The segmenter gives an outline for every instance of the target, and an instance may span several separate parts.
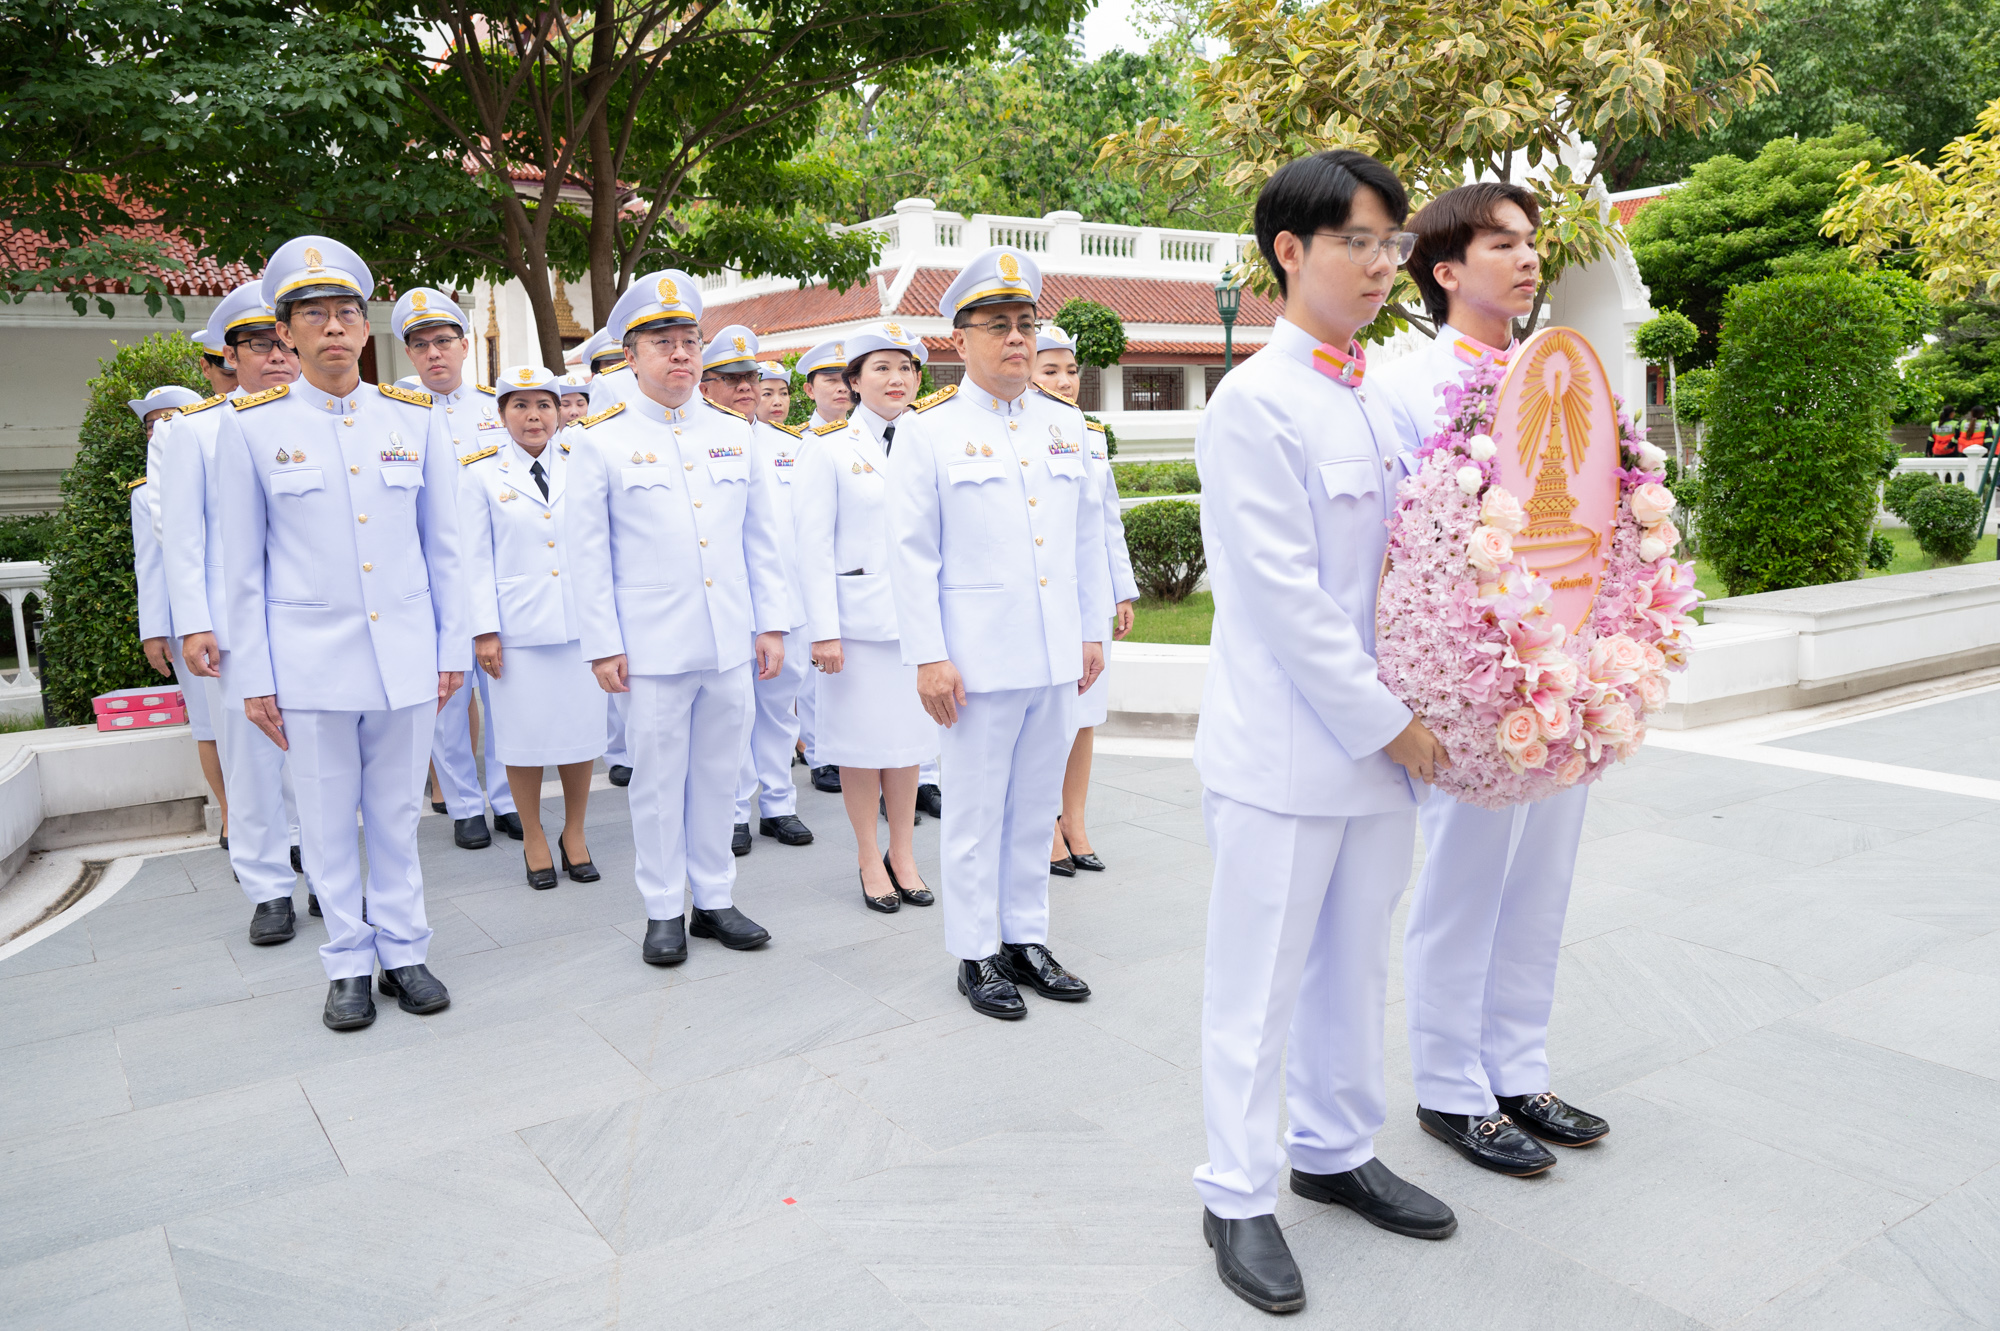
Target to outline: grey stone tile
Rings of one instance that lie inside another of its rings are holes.
[[[606,877],[594,884],[573,884],[566,878],[552,891],[534,891],[522,881],[455,893],[448,900],[501,947],[645,919],[645,908],[628,874],[614,877],[600,858],[599,867]]]
[[[1975,864],[1990,864],[2000,857],[2000,827],[1976,818],[1968,818],[1953,823],[1909,835],[1882,847],[1886,854],[1942,868],[1959,868]]]
[[[318,950],[327,937],[323,920],[309,915],[303,889],[296,895],[296,937],[286,944],[264,947],[251,944],[246,936],[250,910],[246,905],[241,926],[223,938],[249,989],[259,997],[307,987],[324,995],[327,980]],[[490,950],[498,945],[449,900],[426,899],[426,915],[433,931],[428,958],[448,987],[453,987],[453,967],[438,964],[462,955]]]
[[[1938,949],[1925,958],[1932,964],[2000,979],[2000,930],[1977,938]]]
[[[1212,874],[1213,862],[1204,843],[1193,843],[1176,836],[1164,836],[1150,828],[1131,821],[1111,824],[1093,824],[1090,835],[1095,852],[1108,865],[1105,873],[1093,876],[1088,882],[1103,880],[1106,885],[1148,883],[1165,874],[1205,880]]]
[[[1813,783],[1762,796],[1755,803],[1842,821],[1911,832],[1923,832],[1995,810],[1993,802],[1983,799],[1908,788],[1885,783],[1829,777]]]
[[[9,1015],[0,1026],[0,1048],[111,1026],[117,1022],[194,1009],[249,996],[248,991],[222,943],[211,941],[0,980],[0,1008]]]
[[[1920,963],[1832,999],[1801,1015],[1803,1020],[1845,1036],[1992,1079],[2000,1079],[2000,1023],[1993,1018],[2000,1009],[2000,978]]]
[[[305,1098],[295,1083],[278,1081],[105,1118],[0,1148],[0,1266],[6,1266],[259,1197],[283,1194],[340,1175],[340,1165]]]
[[[1172,806],[1199,810],[1205,790],[1191,762],[1176,764],[1140,772],[1108,773],[1094,781],[1094,785],[1126,791]],[[1093,791],[1093,801],[1099,796]]]
[[[1797,1017],[1748,1033],[1631,1084],[1629,1092],[1696,1118],[1706,1118],[1742,1135],[1925,1203],[2000,1162],[2000,1144],[1989,1131],[1993,1107],[2000,1102],[2000,1083],[1839,1035]],[[1828,1133],[1814,1125],[1834,1117],[1839,1129]],[[1922,1128],[1914,1131],[1912,1109],[1920,1105]]]
[[[1093,979],[1093,997],[1076,1010],[1083,1019],[1114,1036],[1184,1069],[1199,1070],[1201,1059],[1201,1013],[1204,984],[1204,947],[1199,947],[1138,963]]]
[[[1666,820],[1665,816],[1647,804],[1624,801],[1593,791],[1587,803],[1582,840],[1588,840],[1656,826]]]
[[[966,1010],[966,1000],[955,991],[954,960],[944,950],[940,931],[912,931],[811,954],[809,960],[857,989],[914,1021],[956,1015]]]
[[[1709,1041],[1699,1028],[1684,1025],[1667,1033],[1634,1025],[1624,1013],[1608,1010],[1586,991],[1570,997],[1563,980],[1571,973],[1567,967],[1559,971],[1557,998],[1551,1013],[1549,1052],[1553,1090],[1589,1109],[1599,1096],[1680,1061],[1709,1046]]]
[[[186,874],[197,891],[217,891],[241,895],[241,889],[230,864],[228,854],[217,846],[212,845],[206,848],[182,853],[168,857],[176,861]]]
[[[1856,853],[1884,847],[1915,835],[1906,831],[1824,817],[1753,801],[1700,812],[1656,825],[1653,831],[1711,845],[1723,846],[1798,865],[1818,865]]]
[[[1689,904],[1705,903],[1740,889],[1743,884],[1771,880],[1798,872],[1797,864],[1744,850],[1699,842],[1646,829],[1586,841],[1580,846],[1575,872],[1576,882],[1608,885],[1647,891]]]
[[[520,1140],[508,1135],[404,1164],[393,1172],[335,1181],[170,1224],[168,1234],[191,1329],[211,1331],[367,1331],[452,1312],[602,1263],[610,1250]]]
[[[12,1331],[89,1331],[186,1331],[187,1323],[162,1227],[154,1226],[15,1265],[0,1275],[0,1327]]]
[[[579,1014],[600,1035],[659,1086],[678,1085],[908,1024],[907,1017],[804,959],[765,955],[762,964],[711,979],[587,1007]]]
[[[657,991],[677,982],[676,969],[645,965],[631,939],[614,928],[603,926],[454,957],[432,968],[452,991],[452,1007],[424,1020],[423,1025],[443,1039],[465,1031],[542,1017],[554,1010],[573,1010],[601,1001]]]
[[[1161,1080],[1130,1087],[1107,1085],[1096,1088],[1103,1097],[1077,1105],[1075,1113],[1108,1134],[1164,1162],[1186,1185],[1188,1197],[1195,1198],[1191,1173],[1208,1158],[1199,1069],[1177,1072]]]
[[[1776,966],[1636,928],[1626,928],[1564,948],[1557,989],[1565,1006],[1594,1005],[1619,1022],[1702,1049],[1815,1005],[1828,992],[1838,987]]]
[[[1892,1326],[1899,1331],[1976,1331],[1976,1324],[1952,1312],[1917,1301],[1859,1274],[1842,1264],[1816,1273],[1729,1326],[1732,1331],[1881,1331]]]
[[[79,926],[88,930],[94,951],[100,963],[165,949],[180,948],[245,932],[251,908],[240,893],[232,898],[228,893],[190,891],[183,894],[125,903],[122,894],[84,919]]]
[[[1959,941],[1959,936],[1927,924],[1866,910],[1825,911],[1820,901],[1808,892],[1771,887],[1762,891],[1735,894],[1724,903],[1690,907],[1646,923],[1648,930],[1808,974],[1842,988],[1867,983]]]
[[[1060,959],[1066,946],[1074,944],[1124,967],[1178,953],[1203,943],[1211,888],[1208,879],[1159,874],[1150,877],[1066,887],[1059,896],[1052,894],[1050,945]]]
[[[1925,750],[1911,759],[1909,764],[1926,770],[1990,780],[2000,778],[2000,752],[1996,752],[1994,736],[1986,735]]]
[[[1860,853],[1815,869],[1770,880],[1770,886],[1814,895],[1822,911],[1836,915],[1852,910],[1864,910],[1909,919],[1969,937],[2000,930],[2000,894],[1992,891],[1993,871],[1980,865],[1938,866],[1916,861],[1881,850]]]
[[[1629,926],[1644,926],[1685,909],[1683,903],[1655,892],[1618,886],[1598,881],[1575,881],[1564,921],[1563,942],[1566,946]]]
[[[90,963],[95,959],[87,932],[73,922],[0,962],[0,979],[23,975],[38,974],[53,970]]]
[[[1597,783],[1606,797],[1640,803],[1668,818],[1677,818],[1762,798],[1824,779],[1815,773],[1682,752],[1663,765],[1618,771]]]
[[[708,1229],[750,1222],[791,1201],[809,1206],[826,1190],[879,1170],[924,1160],[932,1151],[802,1060],[789,1057],[526,1130],[521,1136],[616,1252],[628,1254]]]
[[[897,932],[928,930],[942,937],[942,909],[904,906],[893,916],[870,911],[862,901],[858,871],[851,858],[833,874],[818,880],[814,891],[800,891],[797,881],[769,871],[752,881],[741,877],[733,894],[735,905],[772,933],[772,942],[763,950],[802,954],[881,938]],[[941,881],[934,854],[918,853],[919,872],[935,894]]]
[[[165,897],[194,893],[196,889],[183,864],[184,856],[166,855],[150,859],[141,865],[130,880],[121,887],[112,899],[116,904],[123,905]]]
[[[1208,845],[1205,825],[1200,807],[1176,809],[1168,812],[1130,820],[1130,826],[1169,836],[1204,847]]]
[[[0,1141],[31,1136],[129,1110],[132,1105],[114,1034],[107,1028],[0,1050]]]
[[[2000,1170],[1992,1168],[1845,1257],[1842,1264],[1906,1299],[1928,1307],[1947,1309],[1983,1327],[2000,1326]]]
[[[349,1174],[400,1168],[411,1159],[629,1099],[653,1090],[654,1086],[573,1014],[562,1013],[383,1052],[306,1074],[299,1081]],[[421,1022],[391,1004],[382,1018]]]
[[[1051,1327],[1049,1331],[1186,1331],[1181,1323],[1150,1302],[1134,1304],[1127,1297],[1119,1297],[1107,1301],[1103,1306],[1068,1317]]]

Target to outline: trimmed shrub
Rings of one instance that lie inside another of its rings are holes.
[[[109,690],[155,683],[160,679],[143,658],[139,637],[128,483],[145,474],[145,430],[126,403],[163,384],[179,384],[205,396],[211,391],[199,371],[200,349],[179,331],[152,335],[100,362],[100,374],[89,384],[89,401],[79,433],[79,453],[62,480],[63,507],[56,515],[46,558],[49,566],[43,685],[46,708],[53,725],[80,724],[92,717],[91,698]]]
[[[1117,364],[1124,354],[1127,346],[1126,332],[1121,318],[1114,310],[1096,302],[1078,297],[1069,300],[1058,310],[1053,322],[1076,342],[1077,359],[1080,365],[1103,367]]]
[[[1905,522],[1909,520],[1908,505],[1918,494],[1941,483],[1940,478],[1934,473],[1912,471],[1893,474],[1883,486],[1882,507]]]
[[[1878,288],[1846,271],[1781,277],[1738,288],[1728,298],[1709,411],[1699,528],[1703,554],[1733,596],[1860,577],[1876,512],[1877,489],[1896,382],[1894,361],[1901,347],[1902,318]]]
[[[1198,469],[1193,461],[1163,461],[1147,463],[1135,462],[1114,464],[1114,476],[1121,496],[1200,493],[1201,487]]]
[[[1124,512],[1123,522],[1135,580],[1143,596],[1171,603],[1181,601],[1194,592],[1207,567],[1200,529],[1200,504],[1185,500],[1162,500],[1144,503]]]
[[[1922,551],[1936,564],[1955,564],[1963,562],[1972,552],[1981,515],[1979,497],[1970,489],[1961,485],[1940,484],[1920,490],[1907,505],[1909,525]]]
[[[1894,541],[1882,532],[1876,532],[1870,535],[1866,562],[1869,569],[1875,571],[1885,571],[1892,567],[1895,554]]]

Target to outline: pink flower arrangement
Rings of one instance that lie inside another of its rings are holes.
[[[1505,368],[1488,359],[1442,390],[1448,421],[1417,453],[1422,465],[1402,486],[1390,529],[1390,565],[1378,596],[1378,675],[1444,742],[1453,762],[1436,783],[1461,801],[1492,809],[1533,801],[1596,778],[1643,743],[1647,715],[1666,705],[1668,672],[1686,668],[1695,592],[1692,567],[1671,558],[1680,537],[1670,519],[1674,499],[1663,483],[1664,454],[1639,437],[1620,403],[1620,501],[1609,561],[1590,618],[1572,635],[1548,608],[1552,588],[1515,559],[1511,538],[1526,525],[1520,499],[1499,486],[1494,441],[1485,433]]]

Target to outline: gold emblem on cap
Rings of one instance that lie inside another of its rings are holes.
[[[533,369],[529,367],[523,367],[518,371],[517,378],[517,382],[523,385],[530,384],[535,378]]]
[[[885,332],[892,338],[898,340],[904,340],[904,334],[899,324],[891,322],[885,325]]]
[[[412,293],[411,298],[412,309],[420,311],[427,309],[427,295],[421,290]]]
[[[323,267],[322,256],[318,249],[311,247],[307,247],[302,254],[309,270],[318,270]]]
[[[1018,260],[1010,253],[1003,252],[999,257],[997,262],[998,270],[1002,278],[1010,282],[1020,279],[1020,268]]]
[[[746,339],[741,335],[733,337],[733,343],[736,350],[741,353],[746,351]]]
[[[667,305],[674,305],[679,303],[676,283],[670,278],[663,277],[658,280],[657,287],[657,293],[662,304]]]

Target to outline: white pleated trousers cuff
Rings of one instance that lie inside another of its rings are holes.
[[[1202,807],[1216,870],[1208,918],[1202,1029],[1203,1097],[1210,1160],[1194,1172],[1195,1187],[1210,1211],[1226,1220],[1272,1214],[1284,1165],[1317,1174],[1344,1173],[1367,1162],[1384,1118],[1383,1030],[1391,914],[1409,878],[1414,848],[1415,810],[1351,817],[1302,817],[1271,812],[1209,792]],[[1278,1079],[1283,1064],[1290,1129],[1281,1151]]]
[[[817,709],[819,672],[808,668],[797,694],[796,709],[799,725],[799,740],[803,742],[804,757],[809,768],[821,767],[817,747]],[[807,644],[808,662],[811,644]]]
[[[608,694],[607,745],[603,757],[607,768],[617,766],[628,767],[632,766],[626,740],[626,721],[630,698],[629,693]]]
[[[437,714],[431,758],[448,816],[456,821],[485,814],[489,801],[495,815],[516,811],[502,761],[496,756],[494,714],[488,695],[488,676],[476,667],[466,672],[466,682]],[[472,750],[468,715],[475,686],[479,695],[482,743],[488,789],[481,788],[480,770]]]
[[[431,754],[436,705],[428,701],[408,708],[359,712],[285,710],[284,715],[300,818],[302,858],[311,865],[329,939],[319,950],[329,981],[372,974],[378,958],[384,970],[425,962],[431,931],[427,924],[417,840],[424,776]],[[359,809],[369,871],[364,902],[355,819]]]
[[[781,673],[769,680],[752,679],[753,701],[742,765],[738,777],[734,822],[748,823],[754,795],[761,818],[773,818],[796,813],[797,790],[790,773],[800,726],[796,708],[809,666],[810,647],[799,629],[788,634]]]
[[[941,761],[954,770],[954,789],[943,805],[941,828],[941,890],[947,950],[960,960],[976,960],[997,954],[1001,942],[1046,944],[1048,940],[1048,842],[1061,802],[1062,776],[1074,734],[1075,682],[1044,687],[968,694],[955,724],[941,731]]]
[[[1420,811],[1427,855],[1406,923],[1404,989],[1416,1095],[1419,1105],[1439,1112],[1483,1115],[1495,1109],[1497,1095],[1535,1095],[1550,1089],[1546,1040],[1566,910],[1587,806],[1588,786],[1568,790],[1534,804],[1493,811],[1459,802],[1435,790]]]
[[[731,905],[736,863],[731,848],[737,780],[752,694],[753,666],[745,663],[726,670],[631,676],[627,734],[633,760],[629,802],[635,851],[635,878],[650,920],[682,918],[689,888],[697,909],[719,909]]]
[[[219,719],[218,740],[229,810],[229,862],[247,899],[254,905],[293,895],[297,880],[289,862],[295,801],[287,770],[287,755],[249,720],[240,706],[230,707],[224,701],[220,679],[198,676],[194,681],[215,705],[212,714]]]

